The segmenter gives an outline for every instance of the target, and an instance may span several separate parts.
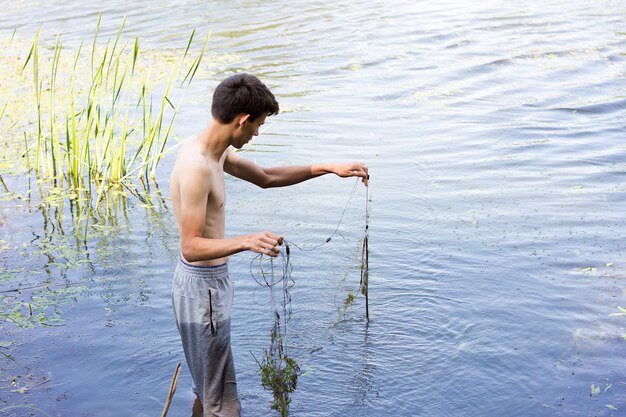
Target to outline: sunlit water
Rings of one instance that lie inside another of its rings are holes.
[[[45,33],[61,33],[67,45],[92,37],[98,12],[103,11],[102,36],[114,36],[123,16],[127,16],[125,34],[155,48],[183,47],[193,28],[203,34],[213,28],[209,54],[229,54],[213,79],[195,80],[177,122],[177,134],[183,138],[206,126],[212,89],[224,76],[245,70],[261,77],[274,91],[285,110],[250,147],[246,156],[265,166],[359,159],[370,166],[370,323],[365,322],[362,296],[344,312],[344,297],[358,287],[358,253],[364,225],[365,187],[358,186],[332,241],[310,252],[294,251],[288,342],[303,370],[290,410],[294,416],[486,416],[623,415],[626,411],[625,316],[610,316],[626,303],[624,265],[626,149],[626,7],[625,1],[556,1],[419,3],[399,1],[151,2],[5,2],[0,10],[1,33],[31,39],[41,22]],[[12,352],[17,364],[2,358],[1,408],[8,415],[111,416],[155,416],[162,410],[175,363],[184,361],[170,306],[171,277],[177,256],[177,235],[169,211],[160,204],[153,213],[131,199],[118,227],[91,244],[91,266],[69,270],[64,278],[49,266],[57,281],[85,282],[86,291],[58,307],[66,326],[22,330],[8,322],[2,323],[3,338],[18,341]],[[286,189],[264,190],[229,178],[227,231],[232,235],[272,229],[298,245],[322,244],[338,225],[355,182],[327,176]],[[250,275],[251,254],[233,256],[230,265],[236,287],[232,338],[244,416],[270,415],[270,394],[262,389],[255,360],[268,345],[272,316],[268,290],[257,285]],[[46,255],[31,256],[26,266],[19,251],[42,238],[43,215],[8,202],[2,204],[0,237],[11,244],[0,252],[3,268],[45,271]],[[183,368],[169,416],[188,416],[192,400],[189,371]],[[161,164],[157,180],[167,200],[167,178],[173,155]],[[26,190],[23,178],[3,178],[10,189]],[[21,286],[40,278],[25,273],[17,276]],[[48,381],[21,394],[16,388],[35,385],[45,377]]]

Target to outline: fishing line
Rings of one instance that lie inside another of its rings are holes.
[[[250,275],[260,287],[270,287],[272,308],[275,308],[274,291],[274,287],[281,283],[283,287],[283,318],[285,322],[284,328],[286,328],[286,307],[291,301],[291,296],[288,290],[296,284],[291,275],[292,267],[290,257],[290,247],[292,246],[301,251],[313,251],[330,242],[334,236],[338,233],[346,213],[354,198],[360,178],[357,178],[335,228],[331,234],[325,241],[310,247],[303,247],[285,239],[283,241],[285,247],[284,251],[280,251],[278,259],[281,261],[282,273],[277,276],[274,269],[274,258],[269,256],[270,267],[267,271],[264,263],[266,259],[263,254],[258,254],[250,261],[249,268]],[[366,316],[369,321],[368,297],[367,292],[368,276],[368,263],[369,205],[369,186],[366,184],[365,203],[365,221],[364,236],[362,241],[359,290],[366,298]],[[254,269],[255,262],[257,264],[256,273]]]
[[[359,182],[360,178],[357,178],[353,187],[350,194],[346,204],[342,212],[339,220],[336,227],[330,236],[323,242],[311,247],[304,248],[298,245],[293,242],[285,240],[287,242],[302,251],[311,251],[317,249],[322,246],[330,242],[331,240],[337,233],[343,221],[345,214],[350,206],[353,198],[355,194],[357,186]]]
[[[261,286],[265,286],[271,288],[277,284],[282,283],[285,285],[287,290],[296,283],[291,276],[290,249],[290,245],[301,251],[313,251],[330,242],[334,236],[338,233],[346,213],[350,206],[354,197],[360,178],[357,178],[353,186],[345,206],[341,213],[340,218],[335,228],[329,237],[323,242],[310,247],[304,247],[286,239],[283,240],[285,247],[285,251],[278,252],[282,261],[283,275],[276,281],[273,270],[273,258],[270,258],[271,266],[270,277],[271,275],[271,282],[268,282],[268,272],[265,271],[263,264],[264,258],[263,254],[258,254],[250,261],[249,268],[250,274],[256,283]],[[366,192],[366,234],[368,229],[367,222],[369,215],[367,210],[368,200],[368,192]],[[258,273],[253,272],[253,265],[258,261]],[[258,274],[262,277],[262,281],[256,278]],[[370,189],[366,185],[366,190]]]

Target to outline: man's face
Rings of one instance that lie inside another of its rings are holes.
[[[266,115],[263,115],[254,120],[249,117],[245,120],[241,126],[240,136],[237,141],[233,145],[238,149],[242,148],[246,144],[255,136],[258,136],[260,127],[265,123]]]

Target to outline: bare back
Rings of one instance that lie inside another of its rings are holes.
[[[223,239],[225,220],[224,160],[227,153],[226,151],[218,161],[204,153],[196,137],[185,144],[179,152],[170,177],[170,192],[174,213],[181,238],[183,233],[191,228],[200,231],[201,237],[209,239]],[[228,257],[203,260],[189,263],[205,266],[218,265],[227,262]]]

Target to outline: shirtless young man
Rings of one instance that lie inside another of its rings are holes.
[[[228,256],[244,251],[251,251],[269,256],[277,257],[283,236],[266,231],[242,236],[224,237],[225,205],[224,172],[264,188],[287,186],[330,173],[343,177],[362,177],[362,181],[367,185],[368,171],[363,163],[336,163],[305,166],[263,168],[235,153],[232,148],[240,149],[259,133],[259,129],[267,117],[278,113],[279,107],[275,97],[259,79],[249,74],[237,74],[220,83],[214,93],[212,105],[212,121],[209,126],[181,148],[171,175],[170,184],[171,197],[180,237],[181,257],[176,267],[173,284],[173,307],[187,362],[191,372],[197,397],[193,412],[197,416],[239,416],[241,407],[238,397],[230,341],[230,312],[233,300],[233,289],[227,266]]]

